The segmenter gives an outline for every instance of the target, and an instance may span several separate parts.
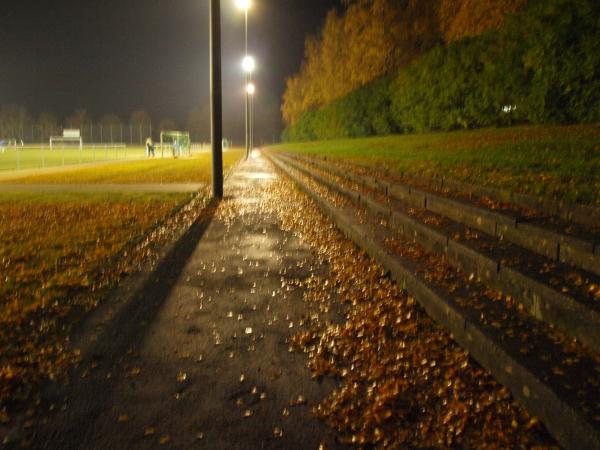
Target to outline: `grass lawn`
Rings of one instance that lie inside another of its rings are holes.
[[[25,310],[39,307],[56,300],[63,301],[70,288],[87,286],[91,283],[96,271],[113,255],[132,239],[140,235],[149,227],[160,220],[177,206],[191,197],[184,194],[40,194],[12,193],[0,195],[0,262],[2,266],[2,276],[0,280],[0,306],[3,312],[20,314]]]
[[[190,199],[190,194],[84,194],[78,193],[52,194],[2,193],[0,200],[0,421],[8,421],[9,407],[33,396],[41,383],[59,376],[78,358],[77,351],[68,347],[68,330],[83,310],[94,307],[99,298],[95,292],[112,285],[124,274],[134,269],[146,256],[149,246],[139,250],[127,245],[134,239],[140,237],[177,207]],[[126,254],[125,248],[130,255],[118,260],[111,258],[120,253]]]
[[[211,178],[211,154],[208,152],[178,159],[168,158],[143,159],[135,161],[100,164],[92,167],[73,167],[56,170],[44,170],[34,174],[24,174],[17,171],[6,173],[1,177],[0,183],[19,184],[98,184],[106,183],[117,184],[152,183],[208,183]],[[224,169],[228,170],[231,166],[241,159],[244,154],[242,150],[235,149],[223,152]]]
[[[52,150],[48,148],[32,147],[20,147],[16,148],[5,148],[4,152],[0,151],[0,172],[7,171],[51,167],[66,166],[91,163],[103,161],[122,160],[132,160],[146,158],[145,148],[141,147],[111,148],[98,148],[84,147],[81,151],[80,149],[71,147],[62,149],[58,148]]]
[[[509,128],[368,138],[280,144],[269,148],[278,151],[290,151],[325,156],[329,158],[401,172],[417,173],[429,176],[440,175],[457,180],[554,198],[563,198],[573,202],[600,205],[600,125],[575,125],[571,126],[526,126]]]

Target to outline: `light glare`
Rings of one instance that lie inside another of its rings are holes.
[[[255,59],[251,56],[245,56],[242,62],[242,66],[244,71],[249,73],[253,72],[256,66]]]
[[[249,95],[254,95],[256,91],[256,88],[254,84],[252,83],[248,83],[246,87],[246,90]]]
[[[251,0],[235,0],[235,3],[238,8],[245,11],[249,10],[251,6]]]

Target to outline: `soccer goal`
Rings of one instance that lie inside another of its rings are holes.
[[[57,145],[61,147],[70,146],[76,146],[80,149],[84,148],[83,147],[83,140],[79,129],[65,129],[62,136],[54,136],[50,137],[50,148],[54,149]]]
[[[160,145],[162,154],[164,158],[165,149],[170,149],[174,158],[184,155],[190,156],[191,141],[189,132],[171,131],[161,131],[160,138]]]

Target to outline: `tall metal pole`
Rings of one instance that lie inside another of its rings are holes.
[[[211,75],[210,79],[211,95],[211,129],[212,151],[212,170],[213,198],[218,199],[223,199],[223,167],[222,144],[223,133],[222,130],[222,90],[221,67],[221,29],[220,6],[220,0],[210,0],[210,65]]]
[[[246,93],[245,106],[246,146],[246,159],[248,159],[250,151],[250,96],[248,92],[247,88],[250,82],[250,72],[246,71],[246,84],[245,89]],[[248,10],[246,7],[245,12],[245,57],[249,56],[248,55]]]
[[[254,148],[254,93],[250,98],[250,150],[251,152]],[[252,78],[251,81],[252,83]]]

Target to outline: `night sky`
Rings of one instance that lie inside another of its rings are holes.
[[[106,113],[117,113],[125,122],[133,109],[147,109],[155,124],[166,118],[174,119],[182,129],[192,108],[200,105],[206,112],[206,129],[208,134],[209,69],[208,64],[208,0],[67,0],[47,2],[21,0],[17,2],[2,1],[0,7],[0,104],[18,104],[24,106],[35,116],[42,112],[53,112],[61,119],[78,108],[86,108],[95,119]],[[255,0],[250,15],[250,53],[257,58],[255,117],[256,143],[277,139],[282,129],[280,107],[286,77],[299,70],[306,34],[318,32],[328,10],[339,4],[339,0]],[[244,113],[244,75],[239,64],[244,53],[244,14],[236,9],[233,0],[222,0],[224,103],[224,134],[239,142],[243,135]]]

